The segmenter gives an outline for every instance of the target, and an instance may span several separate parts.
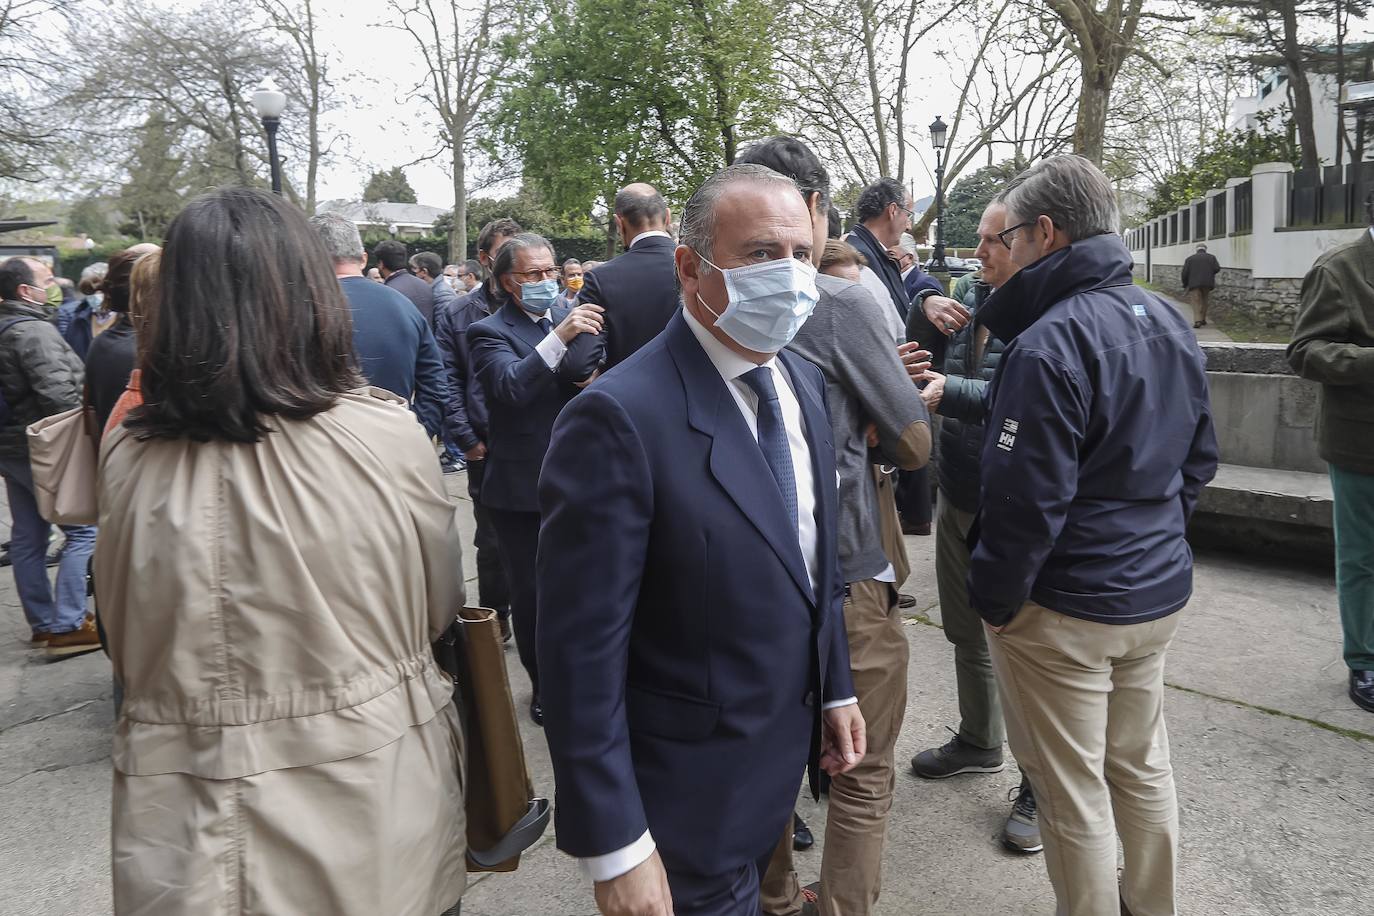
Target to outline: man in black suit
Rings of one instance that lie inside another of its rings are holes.
[[[470,326],[486,318],[499,307],[490,274],[492,264],[501,247],[524,230],[510,218],[497,218],[483,226],[477,238],[479,264],[469,260],[462,265],[474,276],[485,270],[487,278],[455,302],[437,307],[434,318],[435,338],[448,372],[450,396],[447,408],[447,430],[466,460],[468,493],[473,503],[475,562],[481,606],[495,610],[499,618],[503,639],[508,643],[513,637],[510,616],[509,588],[492,522],[481,499],[481,491],[486,465],[488,430],[488,412],[482,388],[474,373],[466,333]]]
[[[570,342],[579,335],[598,333],[602,327],[599,305],[579,305],[571,310],[556,306],[558,270],[550,243],[534,233],[521,233],[504,244],[495,258],[489,293],[498,296],[502,304],[492,315],[470,326],[466,332],[474,376],[482,387],[489,415],[486,465],[480,495],[495,530],[510,589],[511,607],[518,653],[532,683],[531,718],[541,725],[540,685],[534,643],[536,614],[535,557],[541,523],[536,490],[554,419],[579,389],[556,374]]]
[[[385,285],[399,292],[412,302],[428,324],[433,325],[434,295],[431,285],[409,271],[407,250],[403,243],[389,239],[380,242],[374,247],[373,256]]]
[[[671,212],[662,196],[651,185],[635,182],[618,191],[614,203],[614,217],[625,252],[584,275],[578,301],[604,307],[605,329],[601,334],[574,340],[561,372],[572,381],[580,382],[599,369],[605,371],[621,362],[662,331],[679,306],[673,258],[676,245],[670,235]]]
[[[537,633],[549,713],[547,735],[557,783],[557,838],[560,849],[579,858],[605,915],[758,916],[760,874],[792,813],[799,770],[822,767],[833,775],[853,769],[865,752],[865,726],[855,697],[842,609],[845,587],[838,563],[835,453],[820,369],[783,349],[816,302],[812,223],[793,180],[758,165],[735,165],[709,178],[687,204],[676,260],[684,305],[660,335],[577,397],[559,417],[540,480],[539,590],[548,602]]]

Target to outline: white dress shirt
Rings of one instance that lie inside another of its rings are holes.
[[[551,330],[535,348],[550,370],[556,370],[567,351],[567,345]],[[550,317],[550,309],[537,314],[532,313],[522,307],[517,306],[521,312],[533,323],[537,326],[540,320]]]
[[[809,445],[805,437],[805,421],[791,381],[773,357],[762,365],[772,372],[790,448],[797,493],[797,529],[798,541],[813,593],[817,588],[818,532],[815,518],[816,492]],[[689,327],[715,368],[724,380],[752,435],[757,439],[758,396],[743,379],[744,375],[759,366],[730,350],[697,321],[686,308],[682,313]],[[647,829],[633,844],[607,854],[579,860],[584,873],[594,881],[607,881],[625,874],[649,858],[657,847]],[[823,708],[827,710],[857,703],[857,698],[850,698],[824,703]]]
[[[640,241],[647,238],[656,237],[662,237],[671,239],[671,235],[667,231],[659,230],[650,230],[637,234],[631,241],[627,249],[632,248]]]

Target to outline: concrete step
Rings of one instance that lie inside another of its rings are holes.
[[[1330,480],[1326,474],[1222,464],[1200,499],[1199,511],[1225,515],[1331,529],[1333,496]]]
[[[1329,566],[1335,551],[1332,517],[1333,495],[1329,477],[1325,474],[1221,464],[1214,480],[1205,488],[1189,529],[1189,539],[1194,545],[1290,559],[1299,559]]]

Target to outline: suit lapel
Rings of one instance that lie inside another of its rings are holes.
[[[541,342],[546,335],[515,302],[509,302],[501,308],[501,314],[505,323],[513,329],[514,334],[532,350]],[[550,309],[549,318],[556,327],[567,314],[567,309],[554,307]]]
[[[679,312],[668,324],[668,345],[686,386],[689,425],[711,438],[710,469],[713,476],[748,520],[771,547],[808,600],[814,605],[816,600],[803,560],[795,526],[789,518],[775,479],[725,383]]]

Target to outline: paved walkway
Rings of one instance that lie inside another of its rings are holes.
[[[1181,806],[1180,914],[1187,916],[1319,916],[1367,912],[1374,888],[1369,836],[1374,817],[1374,717],[1355,708],[1344,696],[1336,602],[1330,573],[1213,554],[1198,557],[1196,593],[1170,657],[1166,703]],[[108,857],[110,666],[99,653],[54,663],[25,647],[27,633],[8,572],[0,571],[0,900],[0,916],[101,916],[110,912]],[[1001,774],[930,782],[899,774],[879,916],[1016,914],[1051,916],[1055,909],[1040,857],[1015,858],[995,842],[1018,772],[1011,766]],[[933,538],[909,538],[914,574],[904,589],[919,598],[908,624],[911,695],[898,755],[903,763],[920,748],[944,741],[957,718],[951,652],[940,628],[933,569]],[[580,916],[596,912],[590,893],[570,859],[555,851],[552,831],[514,874],[475,876],[465,899],[464,916]],[[543,735],[526,721],[525,737],[537,787],[551,795],[552,782]],[[821,854],[820,845],[797,858],[803,881],[816,880]],[[798,807],[822,838],[825,811],[803,798]],[[509,658],[518,702],[529,693],[512,654]],[[460,474],[447,479],[455,498],[466,506]],[[0,508],[0,532],[9,513]]]

